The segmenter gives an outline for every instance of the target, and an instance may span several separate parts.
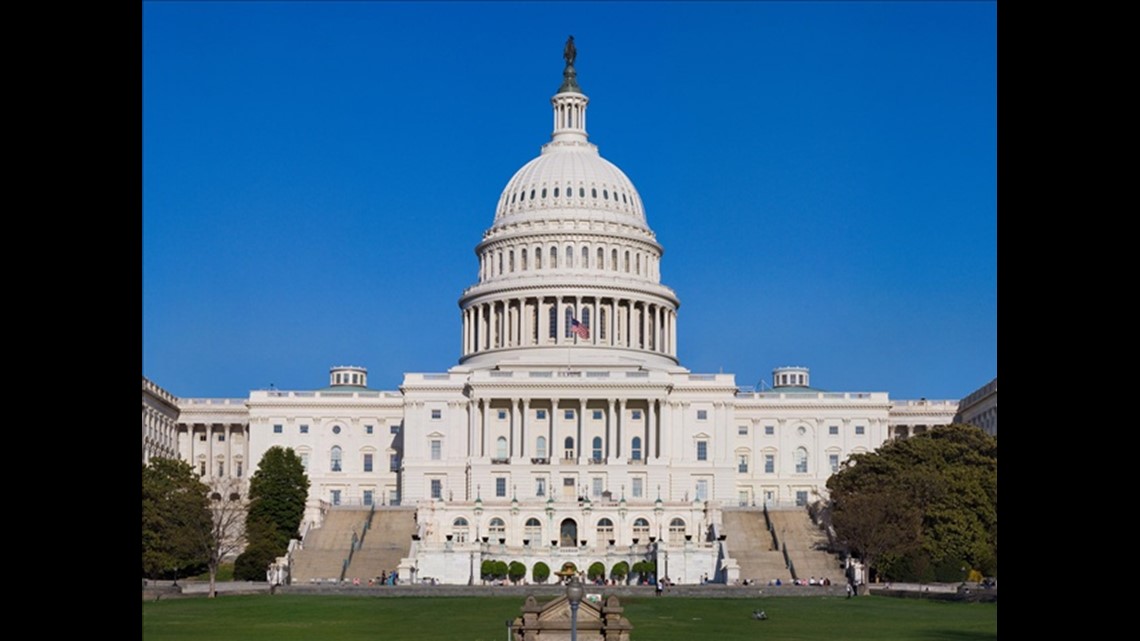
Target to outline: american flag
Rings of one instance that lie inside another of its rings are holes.
[[[583,339],[589,339],[589,327],[576,320],[578,319],[571,318],[571,331],[575,334]]]

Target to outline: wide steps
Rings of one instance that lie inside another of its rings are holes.
[[[759,584],[765,584],[778,578],[785,583],[789,582],[791,577],[781,552],[773,549],[771,534],[767,530],[763,512],[759,510],[725,510],[723,514],[722,533],[726,535],[728,556],[736,561],[740,569],[740,580],[752,580]]]
[[[378,577],[384,572],[390,573],[396,570],[401,560],[409,555],[411,544],[411,537],[416,531],[415,512],[414,508],[377,508],[369,531],[366,535],[360,549],[355,552],[346,576],[362,579]]]

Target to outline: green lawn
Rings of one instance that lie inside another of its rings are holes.
[[[505,621],[519,615],[522,599],[510,597],[382,598],[328,596],[256,595],[162,600],[142,604],[142,628],[145,641],[374,641],[378,639],[400,641],[498,641],[507,639]],[[742,599],[690,599],[665,597],[630,598],[622,603],[633,626],[632,641],[753,641],[757,639],[789,641],[979,641],[997,639],[997,604],[958,603],[870,596],[848,600],[840,597],[789,597]],[[749,618],[754,608],[764,609],[770,617],[766,622]]]

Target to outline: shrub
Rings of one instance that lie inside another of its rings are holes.
[[[605,572],[604,565],[600,562],[595,562],[589,566],[587,572],[587,578],[594,580],[605,576]]]
[[[627,562],[622,561],[612,566],[610,575],[614,580],[619,582],[625,580],[629,573],[629,566]]]
[[[508,576],[512,583],[516,583],[525,576],[526,572],[525,565],[517,561],[512,561],[508,567]]]
[[[545,583],[550,575],[550,569],[548,565],[543,562],[537,562],[532,569],[532,574],[533,580],[537,583]]]

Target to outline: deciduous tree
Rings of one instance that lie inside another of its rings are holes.
[[[921,568],[952,568],[951,574],[960,574],[960,567],[974,568],[986,574],[996,573],[997,545],[997,440],[972,425],[953,425],[936,428],[911,438],[889,442],[873,453],[853,455],[846,466],[827,481],[831,496],[831,518],[837,534],[856,553],[884,575],[907,579]]]
[[[174,573],[176,578],[190,568],[204,564],[208,560],[206,550],[212,537],[211,516],[208,508],[207,489],[187,463],[174,459],[154,458],[142,470],[142,541],[143,545],[142,568],[145,575],[154,578]]]
[[[213,480],[209,485],[209,508],[212,526],[210,539],[204,541],[209,575],[209,597],[215,596],[218,568],[224,560],[245,546],[246,540],[245,532],[246,502],[242,494],[243,487],[240,479],[229,477]]]

